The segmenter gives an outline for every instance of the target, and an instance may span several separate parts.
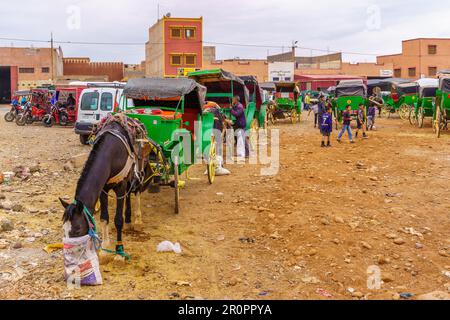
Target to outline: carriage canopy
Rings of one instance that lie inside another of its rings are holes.
[[[419,92],[420,97],[423,98],[427,98],[436,97],[436,92],[438,88],[437,86],[423,86],[425,87],[420,87]]]
[[[440,82],[439,89],[443,91],[444,92],[450,92],[450,77],[444,77],[440,79]]]
[[[418,94],[419,92],[419,87],[418,83],[412,82],[414,83],[403,83],[398,85],[397,88],[399,93],[402,94]]]
[[[341,82],[338,86],[337,85],[335,90],[336,96],[338,98],[342,97],[359,96],[366,97],[367,93],[367,89],[365,85],[363,83],[351,81],[347,81],[349,82]]]
[[[231,73],[221,69],[215,69],[211,70],[198,71],[187,74],[190,78],[196,81],[207,88],[208,93],[206,98],[224,98],[217,95],[226,94],[230,94],[239,96],[241,100],[241,103],[247,106],[249,99],[249,92],[243,80]]]
[[[166,100],[170,105],[172,99],[175,104],[175,108],[178,101],[184,96],[185,102],[185,107],[190,108],[198,108],[202,109],[205,103],[206,88],[195,81],[191,79],[183,78],[139,78],[129,80],[124,89],[124,95],[129,99],[140,101],[149,101]]]
[[[240,77],[244,82],[246,86],[249,91],[250,98],[250,102],[255,102],[256,106],[258,110],[261,106],[263,102],[263,96],[264,96],[261,88],[257,80],[254,76],[240,76]]]

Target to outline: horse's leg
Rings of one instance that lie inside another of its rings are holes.
[[[101,216],[101,226],[103,241],[103,247],[107,248],[111,244],[110,240],[109,231],[109,223],[108,202],[108,195],[104,192],[102,192],[100,196]]]
[[[131,194],[132,193],[128,194],[126,198],[125,209],[125,228],[123,228],[127,231],[128,230],[132,230],[132,219],[131,221],[132,215],[132,214],[131,195]]]
[[[116,194],[117,200],[115,220],[115,225],[117,233],[117,237],[116,250],[118,252],[123,252],[124,248],[122,240],[122,233],[124,224],[123,213],[123,209],[125,200],[124,197],[126,193],[127,189],[127,183],[123,183],[114,189]],[[120,255],[116,255],[115,260],[122,261],[126,259]]]
[[[141,193],[139,192],[137,193],[136,194],[136,209],[135,213],[136,217],[135,222],[135,226],[140,227],[143,225],[142,217],[141,204]]]

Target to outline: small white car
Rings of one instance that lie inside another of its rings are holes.
[[[110,114],[118,111],[120,99],[122,95],[125,83],[97,83],[93,84],[88,84],[86,89],[83,90],[80,96],[78,110],[77,121],[75,125],[75,133],[80,136],[80,142],[85,145],[89,143],[89,137],[92,131],[93,125],[106,117]]]

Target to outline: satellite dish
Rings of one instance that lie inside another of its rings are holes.
[[[166,17],[170,18],[171,17],[171,13],[170,12],[166,14]]]

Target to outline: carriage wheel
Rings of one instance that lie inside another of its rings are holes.
[[[424,120],[425,116],[424,110],[422,107],[419,109],[419,113],[417,119],[417,125],[419,128],[423,128],[424,124]]]
[[[209,157],[207,166],[207,170],[208,180],[210,184],[213,184],[215,179],[215,171],[217,164],[216,142],[215,139],[214,134],[211,138],[211,142],[210,146]]]
[[[292,124],[296,124],[298,120],[298,114],[296,110],[294,108],[291,112],[291,120]]]
[[[381,117],[385,118],[389,118],[391,113],[391,111],[390,107],[383,105],[381,108]]]
[[[268,111],[267,115],[267,119],[268,125],[275,125],[275,119],[272,111]]]
[[[251,150],[256,150],[257,148],[258,137],[259,127],[259,123],[257,119],[253,119],[250,125],[250,134],[249,141]]]
[[[415,111],[415,109],[410,109],[409,116],[409,121],[412,126],[415,126],[417,123],[417,117]]]
[[[410,106],[406,104],[402,104],[398,110],[398,113],[401,119],[406,121],[409,114],[411,106],[410,108]]]
[[[437,111],[435,123],[434,127],[437,138],[440,138],[441,132],[442,121],[442,117],[440,109],[438,107]]]
[[[179,171],[178,158],[175,158],[174,165],[174,179],[175,199],[175,214],[179,214],[180,212],[180,186]]]

